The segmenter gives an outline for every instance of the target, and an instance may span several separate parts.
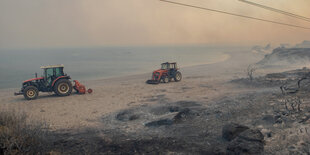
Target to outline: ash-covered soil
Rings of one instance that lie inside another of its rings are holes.
[[[298,86],[298,81],[302,79],[305,78],[307,79],[302,80],[301,83],[300,87],[303,87],[304,89],[308,88],[310,73],[310,69],[309,69],[305,67],[301,69],[292,70],[278,73],[273,73],[267,74],[263,76],[256,77],[252,80],[249,80],[249,78],[244,78],[234,79],[230,81],[233,83],[238,84],[242,86],[251,87],[253,87],[258,88],[256,87],[265,88],[271,88],[273,87],[277,89],[279,87],[284,85],[288,85],[293,88],[297,88]]]
[[[301,69],[287,72],[271,74],[262,77],[256,78],[252,81],[247,81],[247,79],[238,79],[222,83],[233,85],[235,89],[243,87],[249,90],[238,94],[229,95],[209,101],[184,101],[171,102],[164,96],[153,97],[149,99],[158,103],[154,104],[146,104],[129,108],[106,115],[101,118],[102,125],[96,129],[89,129],[80,131],[75,133],[71,131],[66,134],[57,134],[55,144],[60,152],[75,154],[176,154],[310,154],[310,102],[309,95],[310,91],[307,87],[310,81],[304,80],[297,93],[286,96],[280,91],[280,86],[287,85],[287,87],[296,87],[298,79],[306,76],[309,71],[308,69]],[[295,104],[295,110],[288,102],[288,109],[284,102],[287,97],[294,97],[295,94],[301,102],[299,111]],[[233,138],[227,138],[227,134],[231,134]],[[225,131],[228,127],[229,131]]]
[[[257,63],[259,65],[270,66],[288,64],[304,64],[308,62],[309,62],[310,56],[310,48],[285,48],[281,47],[273,50],[274,51],[270,54],[265,55],[264,59],[263,59]]]

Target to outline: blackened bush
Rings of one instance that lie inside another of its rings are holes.
[[[25,113],[17,113],[14,111],[6,111],[0,113],[0,154],[44,154],[48,152],[50,145],[49,139],[47,126],[45,123],[29,122]]]

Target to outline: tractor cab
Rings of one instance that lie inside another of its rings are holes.
[[[161,69],[164,70],[177,69],[177,65],[174,61],[174,63],[165,62],[167,63],[162,63],[161,65]]]
[[[64,65],[55,65],[51,66],[43,66],[39,68],[44,69],[44,76],[43,74],[44,81],[46,81],[47,86],[50,86],[54,80],[58,78],[58,77],[65,76],[67,75],[65,74],[64,73],[63,68],[64,70]]]

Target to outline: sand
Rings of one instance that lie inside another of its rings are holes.
[[[239,60],[240,56],[244,57],[247,54],[243,52],[230,53],[230,58],[224,59],[220,62],[212,64],[201,65],[182,68],[183,80],[180,82],[172,82],[168,84],[149,85],[144,82],[151,77],[151,71],[157,68],[150,68],[150,73],[107,79],[88,81],[80,81],[86,86],[93,89],[93,93],[83,95],[73,94],[67,97],[58,97],[51,93],[39,93],[38,99],[29,101],[25,100],[23,96],[15,96],[12,94],[20,89],[4,89],[0,90],[0,108],[14,110],[17,112],[24,112],[29,115],[31,119],[38,121],[46,121],[53,130],[64,129],[90,127],[94,127],[101,123],[100,118],[111,113],[134,106],[146,104],[156,104],[157,98],[163,97],[172,102],[182,100],[207,101],[233,93],[229,85],[223,85],[224,82],[235,77],[246,77],[245,69],[248,64],[255,61],[253,57]],[[181,68],[183,66],[179,64]]]

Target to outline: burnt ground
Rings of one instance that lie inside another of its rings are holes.
[[[222,127],[229,123],[237,123],[251,128],[260,130],[264,137],[264,149],[262,154],[310,154],[310,99],[308,98],[310,91],[308,85],[309,81],[304,80],[301,87],[296,95],[300,98],[301,103],[301,111],[290,109],[286,109],[283,101],[285,97],[278,88],[283,85],[290,87],[296,88],[298,80],[309,72],[303,69],[283,73],[269,74],[265,76],[256,78],[252,81],[245,79],[238,79],[226,82],[235,86],[236,89],[241,88],[248,88],[249,91],[236,95],[228,96],[206,102],[198,101],[180,101],[171,103],[162,96],[157,98],[158,104],[144,105],[135,107],[116,112],[101,118],[102,126],[95,129],[82,129],[79,131],[62,131],[53,133],[55,138],[54,145],[57,152],[72,154],[182,154],[227,154],[227,146],[231,143],[222,138]],[[149,99],[156,100],[154,97]]]

